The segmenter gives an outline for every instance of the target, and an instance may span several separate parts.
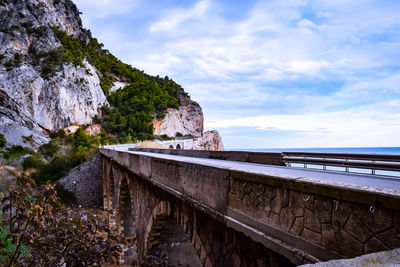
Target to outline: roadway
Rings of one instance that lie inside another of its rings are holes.
[[[213,167],[231,170],[234,170],[270,176],[278,177],[284,179],[306,179],[311,182],[330,184],[337,186],[349,185],[366,188],[365,187],[373,188],[379,190],[396,190],[400,195],[400,178],[384,176],[363,174],[334,171],[309,169],[261,164],[214,159],[190,157],[184,156],[135,151],[131,151],[127,150],[132,146],[124,145],[126,146],[121,145],[117,146],[110,146],[105,148],[113,149],[119,151],[135,154],[176,161]],[[397,192],[391,192],[392,194]]]

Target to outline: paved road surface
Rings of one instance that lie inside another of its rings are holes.
[[[256,173],[265,175],[276,176],[289,179],[305,178],[318,181],[348,184],[358,186],[366,186],[381,189],[400,190],[400,178],[395,178],[384,176],[350,173],[307,169],[281,166],[258,164],[254,163],[242,162],[223,160],[191,157],[165,154],[135,151],[131,151],[127,150],[132,146],[121,146],[114,146],[107,147],[112,149],[112,147],[116,150],[134,154],[143,155],[165,159],[214,167],[235,170],[245,171],[251,173]]]

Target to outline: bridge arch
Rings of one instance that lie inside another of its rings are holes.
[[[200,253],[206,253],[206,251],[201,240],[197,234],[193,225],[193,220],[189,220],[189,215],[184,213],[188,210],[182,210],[173,203],[172,206],[169,201],[161,201],[154,209],[148,221],[145,238],[145,256],[153,255],[154,251],[160,252],[167,251],[171,255],[176,255],[173,250],[179,251],[179,255],[186,255],[179,258],[182,264],[188,263],[191,266],[204,266],[205,262],[211,263],[210,262],[208,255],[202,255],[204,259],[202,262]],[[176,256],[169,259],[168,264],[174,265],[176,260]],[[153,250],[153,246],[158,244],[159,241],[162,245]],[[169,244],[171,248],[166,248]]]
[[[155,221],[159,218],[163,216],[169,216],[171,212],[171,206],[170,202],[166,201],[160,201],[153,210],[148,222],[146,229],[144,241],[145,254],[146,256],[148,252],[151,247],[149,243],[149,236],[154,226]]]
[[[180,144],[177,144],[176,149],[182,149]]]
[[[174,149],[173,145],[171,144],[169,147],[169,149]]]
[[[117,225],[119,233],[123,235],[126,238],[132,238],[136,236],[135,230],[134,209],[134,204],[131,192],[129,185],[129,181],[125,175],[121,180],[119,192],[118,206]]]

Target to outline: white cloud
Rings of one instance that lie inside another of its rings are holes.
[[[83,18],[90,20],[90,18],[103,18],[114,15],[125,14],[131,12],[133,8],[137,5],[137,0],[75,0],[74,2],[78,7],[84,14]]]
[[[173,10],[168,12],[168,15],[152,25],[150,28],[151,32],[171,30],[175,28],[180,24],[188,20],[192,19],[196,19],[204,17],[206,12],[210,8],[211,4],[210,1],[202,0],[196,4],[193,8],[184,10],[182,9]]]

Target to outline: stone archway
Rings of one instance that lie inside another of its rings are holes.
[[[129,188],[128,183],[126,178],[123,178],[121,182],[120,188],[118,208],[118,229],[121,234],[125,237],[135,236],[135,229],[132,203],[132,199]]]
[[[179,143],[176,147],[176,149],[182,149],[180,144]]]
[[[125,177],[123,177],[120,184],[118,204],[117,227],[119,233],[124,237],[123,254],[124,264],[132,264],[137,258],[136,230],[135,224],[134,209],[131,192],[129,185],[128,179]]]
[[[190,237],[186,232],[183,226],[171,211],[170,203],[166,201],[162,201],[157,205],[152,214],[147,227],[145,242],[145,263],[150,266],[156,262],[170,266],[203,266],[199,256],[197,250],[192,242]]]
[[[169,149],[174,149],[173,145],[171,145],[170,144]]]

